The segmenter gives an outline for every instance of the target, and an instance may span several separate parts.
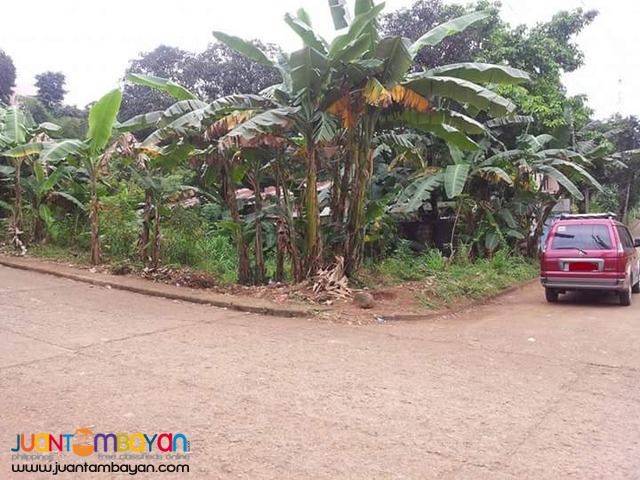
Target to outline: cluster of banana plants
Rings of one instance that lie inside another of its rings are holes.
[[[480,149],[477,139],[489,133],[487,127],[473,117],[500,118],[514,114],[516,105],[492,91],[489,86],[529,83],[529,74],[506,66],[470,63],[440,66],[421,72],[411,70],[416,54],[434,45],[488,17],[481,11],[452,20],[426,33],[414,43],[402,37],[380,37],[377,20],[385,5],[368,0],[356,0],[353,19],[348,20],[343,4],[328,3],[339,34],[330,42],[314,31],[310,17],[303,9],[284,20],[302,40],[302,49],[272,59],[250,42],[218,31],[213,37],[256,62],[279,70],[283,82],[253,95],[238,95],[207,103],[169,80],[133,75],[128,80],[172,94],[177,102],[164,112],[151,112],[127,121],[120,127],[131,131],[154,130],[141,144],[155,149],[174,144],[195,144],[205,168],[217,172],[212,179],[220,184],[220,197],[225,199],[234,227],[239,259],[239,281],[243,282],[264,280],[262,229],[262,189],[269,183],[275,187],[270,214],[283,231],[278,256],[289,255],[293,279],[302,280],[337,255],[344,256],[347,273],[352,273],[360,264],[367,235],[368,216],[375,165],[376,138],[386,133],[410,131],[438,138],[464,152]],[[238,208],[234,190],[242,183],[254,187],[256,212],[252,216],[254,246],[248,244],[245,219]],[[328,211],[329,222],[321,221],[321,211]],[[339,235],[340,241],[328,241],[328,235]],[[251,265],[249,251],[255,253],[255,265]],[[425,199],[416,194],[410,201],[419,202]],[[325,184],[331,185],[322,199]],[[433,178],[434,187],[443,183]]]
[[[92,106],[86,140],[56,140],[46,136],[55,125],[29,125],[17,109],[0,109],[0,155],[7,160],[0,173],[15,178],[12,228],[17,237],[22,231],[22,194],[27,191],[40,223],[33,228],[36,239],[42,239],[51,217],[46,200],[58,194],[73,202],[72,196],[56,190],[67,163],[85,171],[90,194],[88,203],[74,202],[87,210],[91,229],[91,258],[97,264],[101,258],[98,186],[114,155],[131,159],[131,174],[144,192],[139,248],[142,260],[156,267],[159,263],[161,208],[173,193],[163,179],[178,165],[187,165],[197,171],[201,183],[226,206],[229,218],[220,224],[233,233],[238,253],[238,281],[245,284],[266,282],[265,254],[266,231],[275,231],[278,281],[284,278],[284,266],[289,263],[293,280],[301,282],[337,256],[343,257],[347,274],[353,273],[361,263],[366,243],[375,237],[388,211],[412,212],[440,197],[458,202],[457,215],[462,233],[491,252],[511,239],[523,239],[532,227],[523,222],[534,205],[550,205],[562,194],[581,196],[576,180],[600,187],[587,171],[588,159],[568,149],[546,148],[552,137],[523,136],[518,150],[501,150],[494,126],[518,120],[515,104],[493,91],[496,86],[525,84],[532,80],[527,73],[504,65],[461,63],[414,71],[414,60],[419,53],[489,17],[481,10],[452,20],[430,30],[415,42],[396,36],[382,37],[377,23],[384,6],[371,0],[355,0],[352,20],[343,2],[329,0],[329,8],[338,34],[330,42],[316,32],[305,10],[284,17],[285,23],[301,38],[302,48],[274,59],[250,42],[222,32],[213,32],[216,39],[261,65],[278,69],[282,82],[255,94],[233,95],[208,102],[168,79],[132,74],[127,81],[164,92],[176,100],[167,110],[148,112],[121,123],[115,122],[122,98],[121,90],[112,91]],[[548,176],[557,180],[561,189],[543,203],[541,185]],[[379,176],[395,177],[401,169],[405,177],[377,196]],[[254,192],[251,209],[242,209],[237,190],[246,186]],[[33,180],[22,185],[21,168],[26,161]],[[514,214],[516,205],[526,205],[527,214]],[[381,157],[396,157],[382,169]]]
[[[60,164],[61,158],[55,154],[50,136],[58,133],[60,129],[57,125],[50,123],[36,124],[31,117],[15,106],[5,107],[0,106],[0,180],[11,192],[6,195],[13,198],[13,203],[0,199],[0,208],[10,215],[8,230],[13,244],[22,251],[26,251],[27,237],[27,229],[24,223],[24,213],[28,211],[32,224],[30,231],[32,239],[39,242],[46,238],[46,227],[51,225],[53,218],[50,207],[57,201],[83,208],[82,204],[72,195],[60,187],[63,183],[72,181],[69,171],[64,164]]]
[[[525,133],[517,139],[517,148],[507,150],[496,144],[495,137],[488,136],[479,143],[480,149],[464,152],[449,144],[449,154],[444,166],[427,169],[416,173],[416,177],[403,191],[398,200],[402,211],[409,212],[417,210],[423,202],[436,196],[456,202],[456,223],[460,240],[472,246],[475,254],[480,256],[491,255],[496,249],[520,244],[520,250],[533,256],[545,222],[560,199],[568,195],[578,201],[584,200],[583,190],[599,191],[603,187],[589,172],[594,160],[603,158],[606,151],[598,145],[592,145],[580,152],[569,148],[557,148],[558,140],[549,135],[534,136]]]

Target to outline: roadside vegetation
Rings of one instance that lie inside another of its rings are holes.
[[[624,219],[639,205],[640,192],[635,180],[640,144],[640,125],[635,117],[594,121],[585,96],[568,97],[560,76],[581,67],[583,57],[573,40],[598,14],[592,11],[560,12],[549,21],[529,29],[509,26],[500,19],[498,4],[483,1],[465,7],[421,0],[410,9],[385,14],[372,0],[356,0],[351,21],[340,1],[327,1],[338,34],[331,42],[319,36],[304,9],[284,20],[302,40],[303,48],[288,54],[278,47],[214,32],[217,42],[198,55],[163,46],[131,62],[124,88],[112,90],[85,110],[64,105],[64,75],[50,71],[37,76],[38,96],[10,99],[11,85],[0,85],[0,234],[18,253],[151,270],[172,267],[204,271],[222,284],[298,283],[313,278],[319,270],[339,262],[353,285],[371,287],[423,280],[433,286],[421,299],[425,306],[452,302],[457,297],[480,298],[534,277],[538,244],[544,224],[560,201],[569,200],[574,211],[617,211]]]

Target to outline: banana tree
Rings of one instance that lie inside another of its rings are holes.
[[[24,249],[24,242],[22,236],[24,230],[23,207],[22,170],[25,162],[30,160],[37,156],[44,146],[48,139],[47,133],[56,133],[60,131],[60,127],[50,123],[36,124],[30,116],[25,114],[16,106],[5,108],[0,108],[0,158],[5,157],[11,165],[5,165],[5,172],[13,176],[14,204],[11,209],[12,215],[11,230],[15,247]]]
[[[152,112],[134,117],[117,126],[120,131],[135,132],[152,127],[154,131],[140,143],[142,148],[159,149],[180,142],[193,145],[199,148],[209,171],[215,171],[220,182],[219,192],[228,207],[234,226],[233,230],[238,254],[238,281],[243,284],[251,284],[253,276],[250,268],[249,251],[235,192],[235,176],[237,157],[233,152],[234,142],[230,142],[223,147],[219,139],[238,124],[253,119],[266,109],[273,107],[271,100],[255,95],[234,95],[218,99],[210,103],[203,102],[186,89],[168,80],[156,77],[132,74],[127,78],[132,83],[156,89],[174,97],[177,101],[165,111]],[[252,124],[261,121],[257,118]]]
[[[35,160],[30,166],[33,174],[22,180],[27,206],[33,220],[33,240],[37,243],[44,241],[54,221],[53,214],[51,208],[51,203],[59,200],[73,205],[81,210],[85,210],[85,206],[73,195],[59,188],[60,181],[66,176],[66,169],[64,165],[54,168]]]
[[[454,34],[487,17],[484,13],[478,12],[453,20],[430,31],[413,44],[401,37],[379,38],[376,20],[383,7],[368,0],[356,0],[354,19],[350,23],[344,14],[345,9],[334,1],[329,1],[337,28],[348,24],[347,31],[328,42],[314,32],[307,14],[301,10],[296,17],[289,15],[284,20],[304,40],[304,48],[276,61],[269,58],[249,43],[219,32],[213,32],[217,39],[262,64],[279,67],[284,82],[272,90],[273,98],[296,99],[294,116],[297,127],[307,142],[307,226],[308,256],[317,254],[320,243],[318,236],[317,195],[314,189],[318,176],[315,143],[311,133],[325,132],[327,113],[336,117],[342,122],[347,153],[342,170],[346,180],[334,185],[332,194],[348,197],[344,218],[346,235],[343,251],[348,272],[352,272],[359,264],[363,242],[363,217],[373,171],[372,137],[382,129],[407,127],[431,133],[464,149],[474,149],[478,146],[468,135],[484,133],[484,127],[471,117],[481,111],[492,117],[507,116],[516,106],[481,84],[517,84],[529,81],[529,76],[524,72],[504,66],[481,64],[460,64],[445,66],[414,74],[410,71],[413,61],[422,48],[436,45],[448,36]],[[340,190],[339,185],[348,185],[348,191]],[[330,141],[336,132],[330,132]]]
[[[534,136],[526,134],[518,138],[518,148],[498,153],[487,157],[480,165],[491,168],[484,171],[494,178],[507,181],[504,170],[508,170],[512,181],[511,196],[516,202],[525,203],[528,207],[522,211],[521,220],[522,228],[527,234],[527,253],[533,256],[545,223],[560,198],[568,196],[580,201],[585,198],[578,185],[587,185],[599,191],[603,188],[588,170],[593,166],[591,161],[581,153],[569,149],[548,147],[557,141],[554,137],[547,135]],[[497,235],[493,235],[486,240],[491,245],[495,245],[498,241]]]
[[[484,251],[491,252],[501,244],[507,244],[509,238],[522,239],[529,234],[527,249],[531,253],[544,224],[554,206],[562,196],[568,195],[579,200],[584,198],[576,183],[588,184],[598,190],[602,188],[588,170],[592,163],[580,153],[567,149],[545,148],[556,140],[548,135],[537,136],[524,135],[518,138],[519,148],[492,154],[488,138],[479,143],[483,149],[465,153],[454,147],[450,147],[452,163],[417,178],[399,195],[398,204],[406,211],[415,210],[441,188],[448,199],[458,201],[456,224],[461,217],[465,225],[464,237],[476,246],[480,242]],[[548,188],[551,182],[557,182],[557,188]]]
[[[142,207],[143,214],[142,227],[139,243],[140,251],[140,257],[144,264],[153,268],[158,268],[160,263],[161,239],[161,213],[163,208],[172,197],[185,190],[191,190],[195,188],[176,184],[169,176],[180,165],[186,162],[191,156],[193,152],[193,147],[189,145],[174,145],[154,149],[141,147],[137,145],[133,148],[134,164],[130,169],[133,177],[143,190],[145,195]]]
[[[260,64],[278,68],[282,77],[282,84],[275,86],[262,93],[276,104],[274,108],[263,112],[249,122],[241,124],[227,134],[227,138],[240,138],[249,141],[253,138],[278,130],[294,127],[293,137],[299,134],[302,140],[306,163],[306,175],[304,200],[305,232],[305,242],[304,269],[307,274],[313,274],[322,263],[323,247],[320,231],[320,221],[317,190],[318,180],[318,149],[321,144],[332,141],[336,133],[335,124],[324,111],[326,85],[329,81],[332,67],[327,58],[327,43],[313,32],[308,24],[308,16],[304,10],[299,10],[297,19],[288,14],[284,19],[294,30],[313,46],[307,45],[302,49],[275,60],[270,58],[251,43],[221,32],[213,32],[215,38],[244,55]]]
[[[127,143],[117,142],[107,148],[114,131],[117,116],[122,100],[122,93],[120,89],[115,89],[104,96],[92,106],[89,115],[89,127],[83,147],[79,153],[80,159],[89,176],[90,181],[91,199],[90,214],[89,214],[91,229],[91,261],[95,266],[101,262],[101,252],[99,228],[100,227],[99,214],[100,208],[98,194],[98,184],[106,169],[108,163],[112,156],[119,153],[127,155],[131,147]]]
[[[57,163],[70,158],[78,159],[80,163],[89,176],[91,193],[89,218],[91,226],[91,260],[94,265],[100,264],[99,209],[98,184],[105,171],[110,160],[115,154],[128,154],[131,147],[126,141],[119,140],[108,146],[116,124],[116,117],[119,110],[122,98],[122,93],[119,89],[115,89],[104,96],[92,106],[89,115],[89,127],[85,141],[73,140],[63,140],[55,142],[38,142],[17,147],[4,154],[13,158],[23,158],[37,155],[38,161],[44,165]]]

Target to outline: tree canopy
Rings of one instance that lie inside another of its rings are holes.
[[[520,107],[520,113],[533,116],[535,121],[532,127],[535,132],[541,132],[548,128],[554,128],[565,123],[565,109],[575,110],[577,118],[588,119],[590,112],[585,103],[577,99],[568,97],[562,82],[562,74],[574,71],[583,65],[584,55],[575,42],[575,37],[597,17],[597,11],[579,9],[559,12],[546,22],[541,22],[530,28],[523,25],[512,27],[501,19],[499,2],[480,1],[466,6],[445,4],[442,0],[419,0],[410,7],[385,15],[382,25],[386,32],[405,36],[413,40],[417,39],[422,28],[433,26],[465,13],[481,10],[490,12],[490,17],[468,30],[446,39],[433,49],[424,49],[417,58],[414,69],[430,68],[443,63],[474,61],[509,65],[531,73],[534,79],[533,83],[526,85],[499,87],[499,92],[515,101]]]
[[[12,58],[2,50],[0,50],[0,102],[8,104],[13,94],[13,90],[15,86],[16,76],[16,70]]]
[[[233,94],[252,93],[277,83],[279,78],[277,70],[254,63],[221,43],[211,43],[207,49],[199,53],[193,53],[173,47],[162,45],[150,52],[145,53],[131,63],[125,74],[133,73],[165,78],[177,83],[194,92],[202,99],[206,101]],[[121,121],[151,110],[163,110],[169,107],[174,101],[165,93],[135,85],[125,85],[123,103],[120,115]],[[266,45],[255,40],[254,43],[274,56],[281,51],[275,44]]]
[[[60,72],[47,71],[37,75],[35,85],[37,89],[36,97],[48,110],[53,111],[62,106],[67,91],[64,89],[66,81],[65,75]]]

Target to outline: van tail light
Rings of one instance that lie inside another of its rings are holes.
[[[622,242],[617,242],[617,252],[621,254],[625,253],[624,252],[624,248],[622,244]]]

